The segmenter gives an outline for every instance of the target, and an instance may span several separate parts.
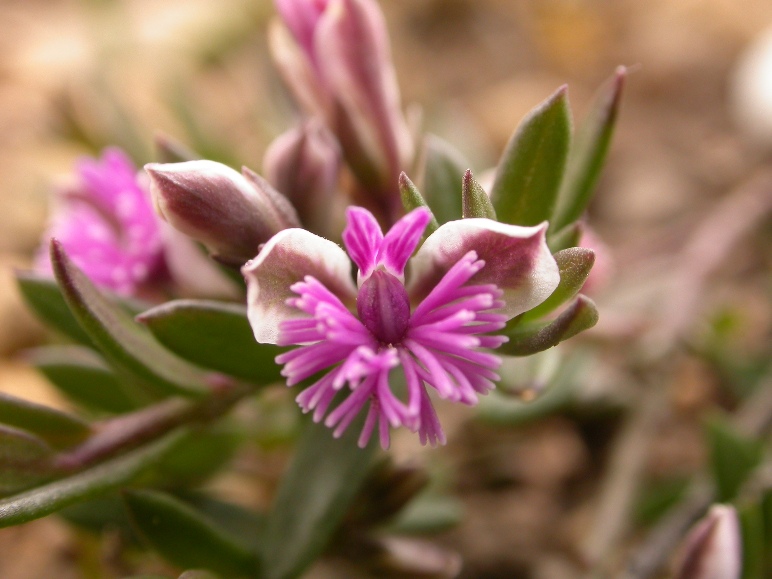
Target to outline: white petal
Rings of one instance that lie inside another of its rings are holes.
[[[546,223],[532,227],[510,225],[483,218],[471,218],[446,223],[429,236],[410,263],[411,267],[408,291],[414,301],[422,300],[447,271],[470,250],[476,251],[480,259],[485,261],[485,267],[471,279],[469,283],[493,283],[503,290],[506,303],[504,313],[510,318],[531,309],[545,300],[557,287],[559,280],[558,267],[546,243]]]
[[[286,304],[287,299],[294,296],[290,286],[308,276],[313,276],[346,304],[353,304],[356,297],[356,289],[351,274],[351,263],[345,252],[336,244],[302,229],[294,228],[284,230],[272,237],[254,259],[246,263],[242,269],[248,286],[247,303],[249,320],[257,341],[263,343],[276,343],[280,322],[306,315],[295,308]]]

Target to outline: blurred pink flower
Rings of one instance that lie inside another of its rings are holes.
[[[133,295],[139,286],[164,273],[163,246],[158,222],[152,208],[146,185],[141,182],[135,167],[127,155],[117,148],[107,148],[99,159],[85,158],[77,163],[75,183],[59,190],[56,195],[52,218],[43,239],[57,238],[68,254],[94,283],[123,295]],[[51,266],[48,253],[48,244],[44,243],[36,258],[36,269],[51,274]]]

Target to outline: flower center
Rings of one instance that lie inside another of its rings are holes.
[[[407,329],[410,316],[410,307],[408,295],[402,282],[394,276],[382,270],[377,270],[361,285],[357,298],[357,310],[361,321],[377,340],[385,344],[395,344],[401,341]]]

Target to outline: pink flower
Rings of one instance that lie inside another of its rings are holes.
[[[99,159],[83,158],[76,167],[77,183],[59,192],[54,213],[45,238],[57,238],[73,260],[96,284],[124,295],[134,294],[138,287],[163,271],[164,267],[163,251],[160,228],[152,208],[146,187],[139,179],[136,169],[128,157],[118,148],[108,148]],[[36,268],[47,273],[52,272],[46,243],[36,258]]]
[[[248,315],[257,341],[297,347],[277,357],[290,386],[314,379],[297,397],[300,407],[341,434],[367,406],[367,413],[358,444],[365,446],[377,426],[381,445],[387,448],[391,429],[401,426],[418,433],[422,444],[445,444],[445,437],[428,393],[432,391],[441,398],[472,405],[495,385],[500,359],[490,352],[507,340],[497,334],[510,318],[541,303],[558,286],[558,268],[545,243],[545,226],[519,227],[481,218],[446,223],[431,235],[411,258],[431,217],[427,209],[416,209],[401,219],[384,235],[369,211],[354,206],[347,211],[348,224],[342,237],[347,253],[335,244],[302,229],[288,229],[275,235],[242,270],[248,282]],[[358,269],[356,285],[351,275],[351,260]],[[410,261],[409,281],[404,279]]]

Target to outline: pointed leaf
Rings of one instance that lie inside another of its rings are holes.
[[[191,506],[222,529],[248,549],[258,549],[262,547],[262,536],[266,518],[264,514],[249,510],[239,505],[223,501],[198,491],[182,491],[175,493],[178,498]]]
[[[145,328],[138,324],[125,312],[105,298],[68,257],[56,239],[51,242],[51,261],[62,292],[72,312],[108,361],[118,369],[132,376],[156,392],[165,394],[202,395],[208,391],[206,374],[164,349]]]
[[[755,503],[745,504],[738,508],[738,516],[740,524],[742,540],[742,572],[741,579],[757,579],[768,576],[764,571],[766,562],[764,558],[772,556],[765,548],[764,525],[763,515],[760,505]]]
[[[519,225],[535,225],[551,219],[564,171],[571,138],[571,121],[565,85],[528,114],[517,128],[506,148],[497,167],[491,198],[499,221]]]
[[[17,282],[20,292],[27,304],[42,321],[69,337],[78,342],[91,345],[91,341],[71,312],[55,281],[50,278],[42,276],[33,272],[21,271],[16,273]]]
[[[178,300],[165,303],[138,316],[137,320],[148,327],[155,337],[172,352],[200,366],[242,378],[256,384],[270,384],[281,380],[280,370],[274,359],[283,349],[271,344],[261,344],[256,341],[246,316],[246,308],[240,305],[200,300]]]
[[[75,444],[85,439],[91,432],[89,425],[81,419],[49,407],[30,402],[4,393],[0,393],[0,423],[26,430],[38,436],[56,448],[64,448]]]
[[[152,467],[168,453],[172,452],[189,431],[185,429],[178,429],[145,446],[75,474],[0,501],[0,528],[24,523],[50,514],[66,507],[123,487]]]
[[[462,207],[460,193],[460,189],[464,173],[470,165],[459,151],[447,142],[434,135],[427,135],[425,142],[425,158],[423,188],[423,193],[439,224],[460,219]]]
[[[583,222],[576,222],[565,227],[556,233],[552,233],[552,230],[548,231],[548,245],[551,251],[556,252],[566,249],[579,246],[584,230]]]
[[[528,356],[555,346],[561,342],[581,332],[594,326],[598,320],[598,313],[594,302],[585,296],[579,295],[577,299],[562,313],[554,320],[546,325],[538,323],[516,325],[512,328],[505,329],[504,334],[508,336],[510,340],[498,349],[499,353],[516,356]]]
[[[499,388],[480,400],[479,417],[486,422],[499,425],[516,426],[531,422],[556,413],[571,405],[576,397],[577,384],[576,377],[586,374],[587,354],[580,351],[573,353],[561,361],[556,369],[546,376],[540,378],[541,382],[530,392],[536,395],[535,399],[529,400],[503,392]],[[539,356],[551,354],[547,353]]]
[[[124,492],[124,501],[132,521],[139,532],[153,549],[170,562],[181,567],[209,569],[227,576],[255,576],[258,564],[255,554],[246,549],[236,540],[189,505],[167,494],[158,491],[136,490]]]
[[[541,304],[522,315],[521,322],[536,320],[553,311],[574,297],[581,289],[589,275],[595,260],[595,254],[591,249],[575,247],[560,251],[554,255],[560,274],[560,281],[558,286],[552,294]]]
[[[53,465],[54,452],[42,439],[18,429],[0,425],[0,495],[5,495],[22,490],[43,482],[55,476],[58,471]]]
[[[763,445],[760,441],[742,436],[736,432],[726,419],[716,415],[706,423],[706,432],[710,455],[710,465],[717,489],[717,502],[727,502],[734,498],[750,474],[760,463],[763,453]]]
[[[335,439],[328,428],[322,424],[310,423],[304,431],[291,466],[283,478],[265,529],[263,556],[265,578],[270,579],[287,579],[297,577],[322,553],[364,480],[371,464],[375,446],[371,444],[363,450],[356,445],[359,432],[356,423],[351,425],[340,439]]]
[[[77,346],[52,346],[32,349],[25,352],[25,358],[40,371],[61,391],[74,402],[92,410],[111,413],[122,413],[137,409],[150,401],[141,391],[120,380],[98,354],[89,348]]]
[[[403,207],[407,213],[419,207],[425,207],[432,211],[418,189],[403,171],[399,177],[399,186]],[[423,235],[427,236],[434,232],[440,226],[432,213],[431,219]]]
[[[617,118],[623,88],[627,72],[624,67],[619,67],[614,76],[599,92],[588,116],[579,129],[568,159],[565,175],[559,194],[553,225],[555,232],[579,219],[589,203],[602,168],[609,148]]]
[[[462,218],[486,218],[496,220],[496,214],[488,195],[481,185],[474,179],[471,170],[468,170],[464,173],[462,185]]]

